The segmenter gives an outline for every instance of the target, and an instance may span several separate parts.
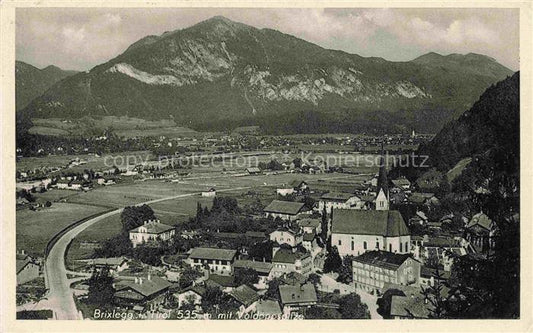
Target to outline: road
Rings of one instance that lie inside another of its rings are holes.
[[[74,301],[73,292],[70,287],[70,282],[67,277],[67,272],[65,264],[65,257],[68,246],[78,234],[90,226],[103,220],[111,216],[122,213],[123,207],[103,214],[87,221],[75,227],[67,232],[60,238],[59,238],[50,251],[45,263],[45,278],[49,291],[43,304],[53,310],[56,319],[65,320],[70,320],[83,319],[80,312],[77,309]],[[202,192],[191,193],[161,198],[137,204],[137,206],[145,204],[151,204],[163,201],[194,196],[198,195]],[[217,190],[217,192],[228,192],[238,190],[244,190],[262,186],[274,186],[282,184],[265,184],[265,185],[229,188],[230,189]]]
[[[83,319],[76,307],[72,291],[70,287],[71,281],[67,277],[67,271],[64,259],[68,246],[77,235],[90,226],[103,220],[111,216],[122,213],[123,207],[122,208],[103,214],[87,221],[75,227],[67,232],[60,238],[59,238],[50,251],[45,263],[45,276],[49,290],[45,304],[54,311],[55,318],[61,320],[70,320]],[[137,206],[145,204],[151,204],[163,201],[199,195],[202,192],[196,192],[157,199],[137,204]],[[217,191],[220,192],[249,189],[253,187],[239,187]]]

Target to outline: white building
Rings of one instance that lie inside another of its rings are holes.
[[[213,188],[208,189],[210,190],[205,191],[204,190],[201,194],[202,197],[215,197],[216,195],[216,190]]]
[[[322,195],[319,201],[318,206],[319,212],[323,212],[325,208],[327,214],[331,213],[331,209],[362,209],[363,203],[359,197],[351,193],[327,193]]]
[[[340,210],[333,210],[331,245],[337,247],[341,256],[350,255],[360,255],[366,251],[379,250],[395,253],[410,253],[410,232],[401,214],[397,211],[361,210]]]
[[[212,273],[218,275],[233,275],[233,265],[237,254],[236,250],[213,248],[194,248],[189,255],[188,260],[189,264],[193,267],[205,268],[206,264],[211,274]]]
[[[163,241],[171,239],[175,234],[175,227],[160,223],[160,220],[148,220],[150,221],[145,221],[143,225],[129,231],[129,237],[134,247],[140,244],[158,241]]]
[[[281,227],[270,233],[270,240],[276,242],[281,245],[282,244],[286,244],[292,247],[294,247],[302,243],[303,239],[303,234],[302,230],[298,228],[285,227]]]

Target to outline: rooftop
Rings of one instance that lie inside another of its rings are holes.
[[[146,228],[146,233],[153,234],[160,234],[171,230],[175,228],[174,226],[170,226],[159,222],[158,221],[154,221],[145,224],[134,229],[130,230],[130,233],[140,233],[141,228]]]
[[[374,235],[379,235],[387,237],[393,237],[410,235],[409,230],[405,223],[404,219],[398,211],[386,211],[342,209],[333,209],[332,233],[343,234]]]
[[[225,249],[215,248],[203,248],[199,247],[197,248],[193,248],[190,253],[189,258],[196,259],[206,259],[223,260],[227,260],[231,261],[236,256],[237,252],[236,250]]]
[[[135,291],[145,297],[148,297],[170,287],[172,284],[166,280],[157,276],[151,276],[149,277],[141,277],[140,280],[135,281],[127,280],[121,281],[117,286],[117,292],[124,291],[131,289]],[[128,293],[121,293],[117,295],[123,297],[128,295]]]
[[[281,315],[282,313],[281,309],[278,302],[273,300],[260,300],[256,305],[256,311],[258,314],[267,315]]]
[[[315,288],[313,284],[308,283],[300,286],[288,285],[279,285],[279,291],[280,295],[282,304],[286,305],[306,303],[317,303],[317,297]]]
[[[357,197],[357,196],[351,193],[337,192],[329,192],[331,193],[327,193],[321,196],[320,200],[340,201],[344,202],[353,197]]]
[[[287,201],[273,200],[265,209],[264,207],[264,212],[277,213],[292,215],[296,215],[297,214],[301,211],[304,206],[304,203]]]
[[[382,251],[368,251],[355,258],[354,257],[354,261],[375,266],[382,267],[388,269],[396,269],[402,265],[407,259],[412,257],[408,254],[398,254],[390,252]]]
[[[240,268],[250,268],[254,270],[259,273],[268,274],[269,274],[272,268],[272,263],[268,262],[257,261],[247,260],[236,260],[234,263],[234,267],[235,269]]]
[[[240,303],[246,306],[248,306],[255,302],[259,299],[259,297],[258,293],[248,286],[246,285],[242,285],[238,287],[229,292],[230,295],[236,300]]]
[[[486,214],[482,213],[476,213],[469,222],[466,227],[469,228],[473,227],[477,225],[485,229],[490,230],[492,222],[492,221]]]
[[[303,228],[304,227],[311,227],[318,228],[321,224],[321,220],[319,219],[308,218],[304,218],[297,221],[298,225]]]
[[[391,308],[390,312],[391,316],[398,316],[410,318],[429,318],[430,312],[430,303],[425,304],[423,296],[401,296],[393,295],[391,301]]]
[[[306,257],[310,255],[309,254],[298,251],[294,252],[290,249],[280,248],[275,254],[272,259],[273,264],[274,263],[276,262],[281,263],[289,263],[293,264],[298,260]]]

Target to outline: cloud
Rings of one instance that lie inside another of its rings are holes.
[[[475,52],[491,56],[512,69],[518,69],[519,37],[518,9],[452,9],[339,9],[301,8],[277,9],[185,8],[17,8],[16,33],[17,59],[41,66],[55,64],[61,67],[84,70],[106,61],[118,55],[134,42],[148,35],[159,35],[166,31],[185,28],[215,15],[223,15],[231,19],[260,28],[272,28],[326,47],[367,56],[376,56],[395,61],[406,61],[430,51],[446,54]]]

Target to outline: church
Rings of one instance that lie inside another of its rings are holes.
[[[399,212],[394,210],[389,210],[390,203],[389,198],[389,192],[386,166],[382,158],[378,178],[375,203],[375,210],[333,209],[331,220],[331,246],[337,246],[340,256],[352,255],[357,256],[368,251],[378,250],[401,254],[410,253],[410,232],[403,218]]]

